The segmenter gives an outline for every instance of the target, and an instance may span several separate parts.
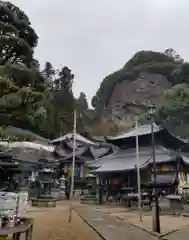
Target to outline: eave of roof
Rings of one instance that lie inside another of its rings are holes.
[[[136,169],[136,149],[127,149],[123,150],[119,150],[116,152],[108,156],[102,158],[96,161],[97,162],[88,163],[89,167],[93,168],[97,168],[94,172],[99,172],[124,171]],[[161,146],[155,146],[156,158],[156,163],[165,163],[170,162],[177,159],[176,158],[177,156],[175,152],[169,150],[164,148]],[[144,168],[148,166],[148,165],[152,163],[152,151],[151,147],[141,147],[139,150],[140,168]]]
[[[146,124],[146,125],[139,126],[138,129],[135,128],[127,132],[120,134],[116,136],[108,136],[105,138],[107,141],[111,141],[125,139],[132,137],[147,135],[151,133],[151,126],[150,124]],[[153,126],[154,124],[154,133],[158,132],[162,130],[164,130],[158,126],[154,123]]]
[[[80,142],[85,144],[92,145],[96,146],[98,144],[94,142],[89,140],[90,139],[88,139],[77,133],[76,136],[76,141]],[[52,145],[54,143],[56,143],[68,140],[73,140],[73,133],[69,133],[65,135],[55,139],[51,141]]]

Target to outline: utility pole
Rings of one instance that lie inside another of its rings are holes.
[[[72,166],[71,184],[70,193],[70,202],[69,217],[68,222],[70,223],[72,220],[72,204],[74,192],[74,183],[75,167],[75,159],[76,143],[76,126],[77,114],[75,109],[74,112],[74,116],[73,131],[73,151]]]
[[[140,217],[140,221],[142,222],[142,211],[141,196],[141,187],[140,172],[140,168],[139,153],[139,148],[138,133],[138,120],[136,120],[136,126],[135,128],[137,133],[136,136],[136,161],[137,177],[138,193],[138,205]]]
[[[159,207],[159,199],[157,185],[157,173],[156,162],[155,147],[154,130],[154,114],[156,110],[156,109],[155,105],[149,105],[148,108],[148,115],[150,118],[151,129],[152,147],[153,166],[153,181],[154,187],[153,191],[154,199],[155,201],[153,202],[152,211],[153,224],[152,224],[154,233],[155,232],[160,233],[160,224]]]

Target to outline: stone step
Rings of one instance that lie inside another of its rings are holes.
[[[99,201],[96,199],[90,199],[82,198],[81,200],[80,198],[80,203],[83,204],[98,204]]]
[[[83,199],[97,199],[96,196],[86,195],[88,196],[84,196]]]

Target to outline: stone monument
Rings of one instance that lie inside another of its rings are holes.
[[[66,179],[64,175],[62,175],[62,177],[60,179],[60,197],[58,198],[62,199],[65,199],[65,187]]]

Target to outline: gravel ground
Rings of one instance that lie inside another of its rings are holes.
[[[34,227],[33,240],[81,240],[86,239],[95,240],[99,240],[101,239],[97,233],[93,230],[86,224],[83,221],[74,211],[72,214],[72,222],[68,224],[69,205],[65,206],[65,204],[60,204],[55,208],[47,209],[31,208],[27,215],[35,220],[34,225]]]

